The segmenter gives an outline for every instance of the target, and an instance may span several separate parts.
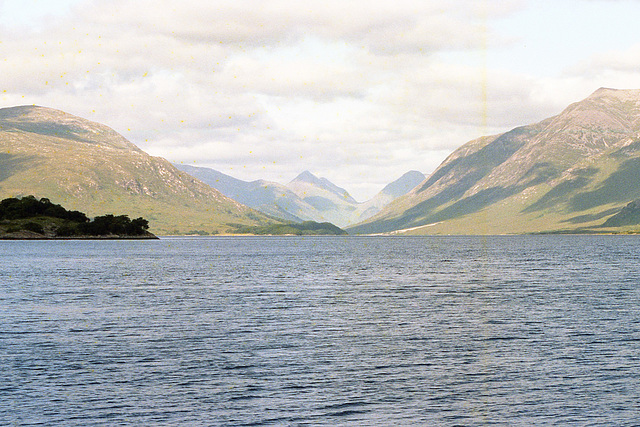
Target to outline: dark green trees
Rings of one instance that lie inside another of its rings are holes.
[[[238,226],[235,233],[242,234],[269,235],[346,235],[347,232],[328,222],[319,223],[314,221],[307,221],[300,223],[292,223],[278,224],[263,226]]]
[[[148,221],[142,218],[138,218],[131,220],[128,216],[124,215],[116,216],[109,214],[102,216],[97,216],[91,222],[83,223],[78,227],[81,234],[101,236],[106,235],[122,235],[135,236],[144,235],[149,228]]]
[[[127,215],[121,215],[115,216],[111,214],[96,217],[91,221],[84,213],[77,211],[69,211],[60,205],[54,204],[47,198],[37,199],[33,195],[20,198],[10,198],[0,201],[0,221],[13,222],[11,229],[20,229],[32,231],[41,234],[45,234],[45,228],[41,222],[45,221],[50,232],[59,237],[88,236],[143,236],[148,234],[149,225],[147,220],[143,218],[130,219]],[[39,217],[33,221],[26,222],[22,220]],[[52,220],[47,221],[43,218],[57,218],[56,222]]]
[[[33,196],[27,196],[20,198],[8,198],[0,201],[0,220],[5,219],[9,220],[30,218],[38,216],[44,216],[63,219],[75,222],[83,223],[89,221],[88,217],[83,213],[78,211],[68,211],[60,205],[54,204],[47,198],[43,198],[39,200]]]

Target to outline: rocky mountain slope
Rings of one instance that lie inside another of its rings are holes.
[[[349,230],[354,233],[402,232],[408,234],[491,234],[536,232],[613,231],[604,222],[632,201],[640,198],[640,90],[618,90],[601,88],[584,100],[571,105],[560,114],[535,124],[516,128],[504,134],[480,138],[464,145],[453,153],[421,184],[405,196],[395,200],[374,217]]]
[[[312,174],[308,171],[304,171],[285,186],[299,197],[303,201],[307,204],[312,206],[319,214],[324,219],[339,226],[343,226],[351,223],[350,218],[352,214],[356,209],[358,203],[349,194],[346,190],[335,185],[325,178],[319,178]]]
[[[177,168],[201,180],[230,198],[267,214],[293,221],[300,222],[309,220],[321,222],[328,221],[341,227],[358,223],[376,214],[386,205],[396,198],[405,194],[426,178],[422,173],[415,171],[409,172],[387,186],[371,200],[360,204],[351,197],[347,191],[335,185],[325,178],[319,178],[308,171],[303,172],[286,185],[262,180],[248,182],[237,179],[210,168],[176,164]]]
[[[425,175],[418,171],[409,171],[396,180],[390,183],[386,186],[375,196],[371,199],[358,205],[356,209],[351,216],[351,224],[356,224],[364,221],[372,217],[380,211],[394,200],[408,193],[426,179]]]
[[[219,191],[226,196],[243,204],[270,215],[290,221],[299,222],[306,220],[321,221],[325,220],[314,207],[306,203],[293,192],[285,186],[274,182],[259,180],[249,182],[237,179],[210,168],[192,166],[181,164],[174,164],[177,168],[199,179]]]
[[[47,198],[71,209],[84,211],[91,216],[116,213],[149,219],[150,231],[156,234],[188,233],[196,229],[210,233],[228,232],[234,230],[231,224],[258,225],[273,223],[272,219],[229,198],[204,183],[177,169],[164,159],[150,156],[110,128],[57,110],[34,106],[23,106],[0,109],[0,198],[31,195]]]

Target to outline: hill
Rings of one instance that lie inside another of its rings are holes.
[[[219,191],[226,196],[238,202],[269,215],[290,221],[299,222],[310,220],[322,221],[323,217],[316,212],[315,208],[307,204],[293,192],[285,186],[274,182],[259,180],[249,182],[237,179],[213,169],[204,167],[197,167],[181,164],[174,164],[177,168],[199,179]]]
[[[464,145],[455,151],[420,185],[403,197],[395,200],[374,217],[348,230],[353,233],[380,233],[401,231],[407,234],[487,234],[545,232],[603,232],[620,230],[615,221],[607,223],[607,219],[618,213],[631,202],[640,198],[640,90],[618,90],[601,88],[584,100],[571,105],[558,115],[534,124],[517,128],[503,134],[479,138]],[[627,228],[638,227],[627,220],[624,224]]]
[[[260,226],[238,227],[237,232],[241,234],[264,235],[306,235],[345,235],[349,233],[328,222],[320,223],[313,221],[305,221],[301,223],[293,223],[279,224],[264,226]]]
[[[376,214],[386,205],[396,198],[405,194],[426,178],[422,173],[415,171],[409,172],[387,186],[373,198],[363,203],[359,203],[351,197],[347,191],[335,185],[325,178],[319,178],[306,170],[286,185],[262,180],[248,182],[237,179],[210,168],[176,164],[177,168],[201,180],[225,195],[243,204],[267,214],[295,222],[309,221],[324,222],[329,221],[341,227],[356,224]]]
[[[286,185],[286,188],[293,192],[301,200],[312,207],[323,220],[342,226],[349,224],[351,215],[356,209],[358,203],[350,195],[346,190],[335,185],[325,178],[319,178],[308,171],[304,171]]]
[[[356,209],[352,214],[350,220],[350,224],[356,224],[364,221],[374,216],[393,201],[398,198],[405,195],[426,179],[425,175],[418,171],[409,171],[396,180],[387,185],[375,196],[371,199],[358,205]]]
[[[44,197],[75,210],[81,210],[92,216],[116,212],[135,217],[141,216],[148,219],[151,231],[157,234],[182,234],[200,230],[210,233],[233,232],[232,223],[250,226],[265,225],[280,222],[247,207],[223,195],[218,191],[176,168],[164,159],[150,156],[110,128],[57,110],[33,105],[0,109],[0,198],[33,195],[40,198]]]

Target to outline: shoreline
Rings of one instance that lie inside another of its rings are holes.
[[[159,240],[159,237],[151,233],[137,236],[121,235],[106,235],[102,236],[98,235],[94,236],[90,235],[68,236],[49,236],[27,231],[22,231],[20,232],[0,234],[0,240],[8,241],[9,240]]]

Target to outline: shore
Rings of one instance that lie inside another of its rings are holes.
[[[159,239],[159,237],[149,232],[143,235],[97,235],[59,236],[47,234],[41,234],[26,230],[22,230],[20,231],[0,234],[0,240],[150,240]]]

